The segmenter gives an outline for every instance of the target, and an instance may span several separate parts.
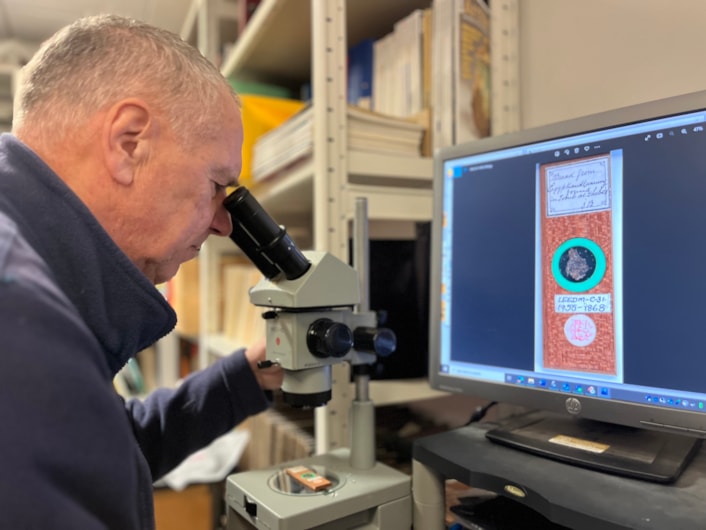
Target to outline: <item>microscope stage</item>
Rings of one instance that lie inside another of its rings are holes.
[[[363,527],[407,530],[411,527],[412,510],[411,505],[411,480],[409,476],[378,462],[372,468],[364,470],[353,469],[350,464],[350,450],[345,448],[335,450],[329,453],[289,462],[270,468],[234,474],[228,477],[226,487],[226,502],[240,517],[257,528],[271,530],[307,530],[317,528],[342,528],[342,526],[327,526],[331,522],[347,520],[347,528]],[[331,487],[318,491],[301,486],[295,480],[289,480],[286,469],[295,466],[304,466],[331,481]],[[376,526],[382,517],[386,520],[385,526]],[[383,510],[376,515],[376,509]]]

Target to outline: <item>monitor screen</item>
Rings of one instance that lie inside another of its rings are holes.
[[[435,154],[434,209],[431,276],[430,381],[434,388],[620,425],[672,431],[697,437],[706,436],[706,91],[657,101],[448,148]]]

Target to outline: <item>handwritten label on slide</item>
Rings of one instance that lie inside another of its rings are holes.
[[[607,293],[605,294],[575,295],[565,295],[563,294],[555,295],[554,311],[557,313],[612,313],[611,294]]]
[[[609,162],[607,158],[595,158],[548,168],[546,172],[547,200],[547,216],[550,217],[600,211],[611,208],[610,177]]]

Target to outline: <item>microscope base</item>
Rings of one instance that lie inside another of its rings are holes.
[[[249,471],[228,476],[226,487],[226,502],[228,506],[228,530],[248,529],[254,527],[264,530],[339,530],[343,529],[378,530],[409,530],[412,525],[411,480],[409,476],[378,462],[370,469],[363,470],[353,469],[350,464],[350,450],[343,448],[328,453],[290,462],[266,469]],[[316,492],[291,486],[284,469],[298,465],[304,465],[330,480],[333,484],[328,490]]]

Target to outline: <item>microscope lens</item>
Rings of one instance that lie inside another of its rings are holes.
[[[308,270],[310,263],[295,245],[282,226],[278,225],[267,213],[245,187],[241,186],[232,192],[224,201],[224,205],[231,215],[234,228],[230,237],[246,254],[266,277],[272,279],[281,271],[289,281],[301,276]]]

